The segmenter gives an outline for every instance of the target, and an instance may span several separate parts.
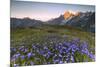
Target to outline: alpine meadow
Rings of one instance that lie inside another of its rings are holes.
[[[23,66],[41,65],[54,64],[60,64],[71,63],[90,62],[95,62],[95,6],[93,5],[87,5],[69,4],[52,3],[40,2],[35,2],[19,1],[15,1],[11,0],[11,9],[10,26],[11,34],[10,39],[11,37],[10,44],[11,42],[10,49],[10,67]]]

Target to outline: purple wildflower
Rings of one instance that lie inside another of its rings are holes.
[[[75,57],[71,56],[71,61],[74,62],[74,58]]]
[[[25,60],[25,56],[23,55],[19,57],[23,60],[24,58]]]
[[[33,65],[34,65],[34,62],[31,61],[30,64]]]
[[[64,62],[63,61],[59,61],[59,64],[63,64]]]
[[[27,55],[29,59],[32,55],[32,52],[31,52],[27,54]]]

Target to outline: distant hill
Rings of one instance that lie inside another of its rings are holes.
[[[41,26],[43,24],[42,21],[33,19],[27,18],[19,19],[21,18],[11,18],[11,28],[21,28],[34,27]]]

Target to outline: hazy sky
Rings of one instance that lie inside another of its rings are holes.
[[[12,1],[11,4],[11,17],[15,17],[19,18],[28,17],[34,19],[32,18],[39,20],[46,21],[53,18],[60,16],[62,13],[63,15],[65,11],[70,10],[77,12],[78,11],[84,12],[89,11],[95,11],[95,6],[85,5],[79,5],[65,4],[46,3],[34,2],[19,1]]]

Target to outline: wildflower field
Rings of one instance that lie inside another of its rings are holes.
[[[11,40],[10,57],[10,63],[11,67],[17,66],[21,66],[38,65],[55,64],[71,63],[84,62],[94,62],[95,60],[95,34],[90,32],[81,31],[80,29],[75,29],[70,27],[64,26],[44,26],[42,27],[33,28],[17,29],[11,30]]]

